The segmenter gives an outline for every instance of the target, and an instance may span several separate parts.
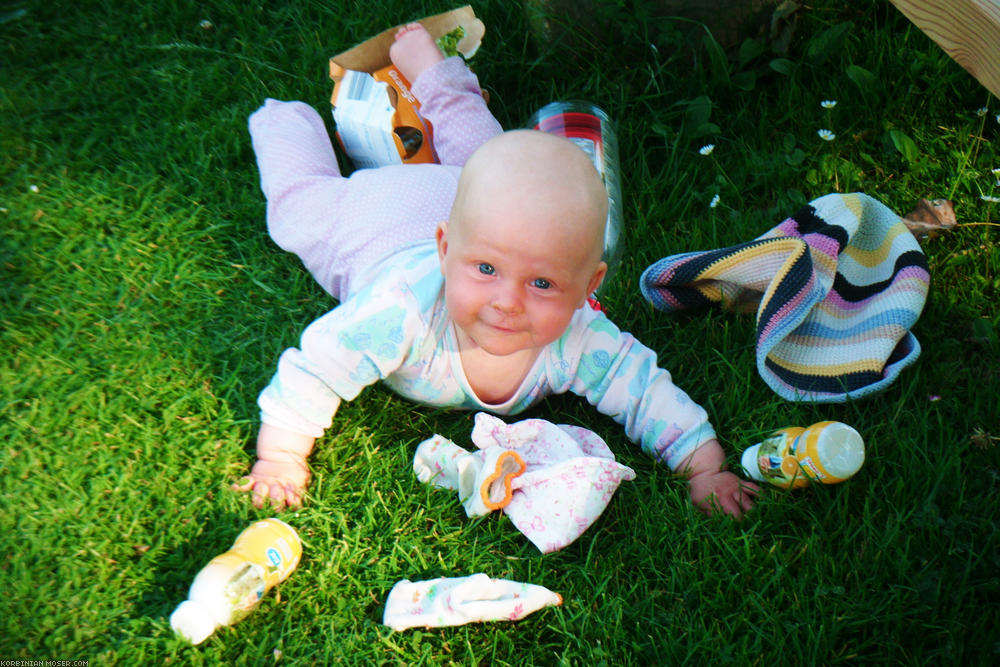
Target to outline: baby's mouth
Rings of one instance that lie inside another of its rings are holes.
[[[520,329],[507,323],[498,323],[484,322],[492,330],[505,334],[511,334],[519,332]]]

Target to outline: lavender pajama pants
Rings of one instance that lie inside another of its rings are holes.
[[[434,145],[442,164],[400,165],[356,171],[345,179],[339,170],[329,135],[319,114],[303,102],[283,102],[271,99],[249,117],[249,127],[267,203],[267,225],[270,236],[282,248],[297,255],[319,284],[334,297],[342,301],[360,286],[351,284],[354,278],[390,254],[433,237],[437,224],[448,219],[462,165],[477,147],[503,130],[487,109],[477,81],[460,58],[450,58],[422,73],[411,89],[422,104],[421,113],[434,127]]]

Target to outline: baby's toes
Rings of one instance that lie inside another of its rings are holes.
[[[415,22],[411,22],[400,27],[395,34],[395,38],[398,39],[402,36],[409,32],[424,29],[421,23]]]

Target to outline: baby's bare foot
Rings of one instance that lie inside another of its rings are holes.
[[[443,55],[428,31],[420,23],[410,23],[399,29],[395,36],[395,41],[390,48],[390,58],[392,62],[408,81],[412,84],[426,70],[444,59]]]

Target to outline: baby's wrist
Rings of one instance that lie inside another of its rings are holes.
[[[293,466],[297,468],[306,468],[306,463],[305,458],[294,453],[278,452],[258,452],[257,461],[274,466]]]
[[[315,439],[309,436],[292,432],[264,423],[261,427],[258,437],[256,450],[258,459],[276,464],[285,464],[289,463],[304,468],[306,459],[311,452]]]
[[[717,474],[726,470],[725,454],[717,440],[713,439],[701,444],[681,465],[681,470],[687,480],[691,480],[698,477]]]

